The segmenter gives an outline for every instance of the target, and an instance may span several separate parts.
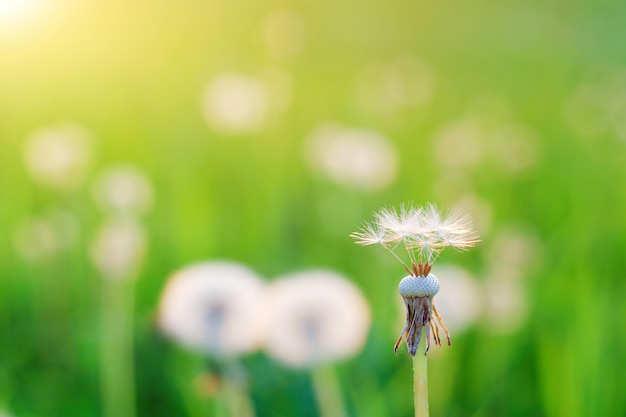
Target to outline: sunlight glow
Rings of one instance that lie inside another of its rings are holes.
[[[0,0],[0,28],[13,27],[21,26],[25,21],[34,15],[40,5],[41,0]]]

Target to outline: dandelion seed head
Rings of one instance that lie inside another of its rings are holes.
[[[366,223],[359,232],[354,233],[350,236],[356,239],[356,243],[363,245],[380,244],[402,261],[402,260],[394,251],[397,242],[403,242],[409,257],[409,263],[404,263],[407,270],[411,270],[408,265],[419,264],[432,264],[444,248],[449,247],[460,249],[466,249],[475,245],[478,241],[478,236],[473,228],[469,217],[454,211],[444,216],[432,203],[424,207],[402,206],[399,212],[392,209],[384,208],[374,213],[374,220],[370,223]]]
[[[199,352],[222,357],[237,356],[254,350],[260,346],[265,329],[266,307],[265,301],[266,287],[262,279],[247,267],[233,262],[216,261],[193,264],[173,274],[166,285],[159,304],[159,326],[163,333],[186,347]]]
[[[400,281],[399,286],[399,292],[402,297],[432,297],[436,295],[440,288],[439,281],[436,276],[432,274],[429,274],[425,277],[407,276]]]
[[[359,289],[346,278],[337,272],[325,270],[313,270],[288,275],[274,281],[271,285],[269,306],[271,311],[266,342],[266,349],[269,355],[289,366],[296,367],[308,367],[338,360],[354,355],[362,348],[369,329],[370,319],[370,311],[369,306]]]

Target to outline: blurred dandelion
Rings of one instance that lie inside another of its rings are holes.
[[[266,317],[266,287],[263,280],[249,268],[233,262],[217,261],[199,263],[188,266],[177,272],[169,279],[161,297],[159,308],[158,324],[162,332],[185,347],[212,356],[218,360],[224,368],[221,380],[215,395],[223,401],[230,410],[230,415],[245,417],[254,415],[252,403],[245,392],[246,388],[245,373],[236,361],[236,357],[257,349],[261,344],[265,329]]]
[[[108,219],[101,225],[91,246],[91,258],[94,265],[101,275],[108,279],[126,279],[136,275],[141,265],[146,249],[146,240],[144,228],[130,216],[116,216]]]
[[[209,125],[218,132],[228,134],[242,134],[255,132],[264,127],[270,112],[269,93],[265,84],[257,78],[244,74],[232,72],[226,72],[214,78],[204,91],[202,101],[202,109]]]
[[[245,266],[230,262],[205,262],[189,266],[175,273],[168,282],[162,295],[159,310],[159,326],[164,333],[188,348],[216,356],[237,356],[259,348],[264,331],[265,284],[258,275]]]
[[[488,252],[488,260],[492,268],[497,269],[503,267],[507,269],[513,269],[529,271],[539,267],[542,261],[542,243],[538,236],[528,227],[521,228],[513,226],[506,226],[499,229],[492,239],[491,249]],[[528,262],[529,258],[534,261]]]
[[[306,142],[306,157],[313,170],[341,185],[354,187],[365,190],[379,190],[388,186],[396,179],[398,160],[395,148],[387,138],[379,133],[374,131],[351,128],[335,124],[325,124],[320,126],[311,133]]]
[[[490,330],[495,333],[508,333],[516,331],[525,323],[528,313],[528,303],[527,294],[523,278],[533,273],[541,266],[542,260],[541,240],[527,227],[522,228],[511,226],[505,226],[494,235],[488,255],[488,269],[485,282],[485,298],[486,320]],[[532,258],[532,262],[527,261]]]
[[[262,38],[266,48],[273,57],[278,59],[287,58],[297,55],[303,50],[306,36],[306,25],[303,17],[297,11],[283,8],[274,10],[267,15],[264,20],[261,28],[262,34]]]
[[[269,294],[270,316],[266,342],[266,349],[269,355],[290,366],[297,367],[310,367],[352,356],[362,348],[368,331],[370,320],[369,306],[356,286],[336,272],[324,270],[315,270],[297,273],[280,278],[272,283]]]
[[[147,243],[144,228],[131,216],[116,215],[106,219],[97,231],[90,249],[91,259],[95,268],[103,278],[102,290],[101,341],[100,348],[101,370],[101,392],[105,416],[111,417],[120,415],[131,416],[135,415],[134,375],[133,322],[134,282],[139,273],[145,255]]]
[[[41,214],[24,220],[16,227],[13,237],[14,244],[17,251],[26,261],[41,261],[49,259],[69,247],[76,242],[79,231],[79,224],[77,219],[70,213],[60,209],[53,208],[48,210]]]
[[[460,333],[474,324],[481,317],[484,307],[484,300],[483,291],[476,279],[470,272],[459,266],[446,264],[437,266],[438,275],[446,278],[441,280],[441,286],[440,291],[437,296],[437,302],[438,308],[446,319],[446,324],[449,329],[456,333]]]
[[[528,171],[536,164],[540,154],[539,144],[540,144],[539,138],[537,133],[529,127],[519,124],[509,123],[498,128],[494,133],[489,136],[489,149],[502,168],[507,172],[513,174],[519,174]]]
[[[394,347],[395,354],[403,337],[406,341],[409,354],[413,356],[415,415],[419,417],[428,416],[427,373],[426,352],[430,349],[431,332],[436,345],[441,345],[440,328],[445,335],[449,346],[450,340],[448,331],[433,302],[434,296],[438,293],[440,285],[436,276],[430,273],[433,263],[445,247],[453,247],[461,250],[473,247],[479,240],[469,217],[455,210],[443,215],[433,204],[422,207],[404,206],[398,211],[384,208],[374,214],[374,221],[364,224],[360,231],[351,234],[358,245],[380,245],[400,261],[409,275],[400,281],[399,290],[406,307],[406,323]],[[395,251],[398,247],[403,247],[408,255],[407,263]],[[416,355],[418,348],[423,354]],[[421,338],[424,331],[425,337]]]
[[[624,120],[626,116],[626,73],[618,71],[612,74],[606,75],[599,82],[594,74],[594,82],[587,82],[580,85],[567,97],[562,106],[562,112],[566,123],[571,131],[583,139],[593,139],[602,135],[611,134],[622,140],[626,140],[626,124]]]
[[[484,157],[485,153],[483,139],[486,135],[483,127],[478,119],[472,117],[449,123],[437,131],[434,136],[435,148],[435,158],[441,167],[450,170],[464,170],[477,166]]]
[[[370,310],[367,302],[357,287],[339,273],[328,270],[312,270],[290,274],[278,279],[271,284],[269,296],[270,312],[265,347],[270,356],[291,367],[311,369],[319,409],[322,416],[342,416],[346,415],[342,402],[339,385],[334,372],[330,364],[358,353],[364,345],[370,325]]]
[[[403,108],[422,105],[430,101],[433,96],[436,82],[434,73],[426,64],[415,58],[406,55],[389,62],[376,62],[369,65],[360,72],[356,79],[355,88],[358,103],[368,110],[376,113],[395,112]]]
[[[518,330],[524,323],[526,319],[528,311],[528,303],[525,289],[519,279],[511,279],[516,275],[516,271],[512,271],[512,274],[507,274],[507,271],[501,269],[492,271],[488,276],[485,285],[485,299],[486,315],[487,323],[493,333],[509,333]]]
[[[77,187],[83,183],[92,157],[91,152],[91,141],[89,135],[80,127],[72,125],[66,125],[42,130],[33,134],[25,146],[24,155],[26,167],[33,180],[40,185],[58,189],[69,189]]]
[[[99,208],[106,212],[111,212],[126,213],[136,215],[143,215],[150,211],[153,203],[154,193],[152,185],[149,179],[145,173],[139,169],[131,165],[119,165],[107,168],[98,175],[92,188],[92,194],[95,202]]]

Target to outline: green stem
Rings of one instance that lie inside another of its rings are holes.
[[[342,398],[340,387],[337,376],[331,365],[323,365],[312,369],[312,381],[320,417],[347,417]]]
[[[429,417],[428,394],[427,360],[425,352],[426,339],[425,335],[423,335],[418,346],[417,352],[413,358],[414,397],[415,417]]]
[[[238,363],[231,361],[224,364],[224,370],[221,386],[217,393],[216,415],[226,417],[226,416],[235,417],[255,417],[255,410],[247,389],[247,382],[245,372]]]
[[[136,413],[135,406],[134,366],[133,347],[133,279],[119,279],[121,280],[104,280],[102,316],[101,321],[101,350],[100,354],[101,366],[101,392],[105,417],[134,417]]]

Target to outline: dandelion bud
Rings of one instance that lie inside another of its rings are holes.
[[[419,297],[432,297],[438,293],[440,287],[439,285],[439,281],[436,276],[432,274],[428,274],[426,277],[422,276],[408,276],[402,279],[399,284],[399,292],[401,296],[406,298]]]

